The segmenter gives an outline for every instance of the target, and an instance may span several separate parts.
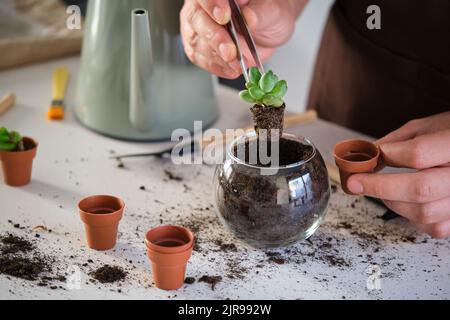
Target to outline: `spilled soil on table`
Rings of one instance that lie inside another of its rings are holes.
[[[42,280],[43,275],[51,271],[51,265],[53,260],[39,253],[33,243],[29,240],[14,234],[9,233],[0,236],[0,250],[1,254],[0,261],[0,273],[6,275],[31,281]]]
[[[127,272],[125,271],[120,267],[116,266],[105,265],[101,267],[92,272],[91,271],[91,276],[95,279],[99,281],[101,283],[111,283],[119,281],[123,281],[126,278]]]

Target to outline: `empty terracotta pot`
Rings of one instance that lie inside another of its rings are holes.
[[[175,290],[183,286],[184,282],[187,263],[191,255],[194,243],[194,236],[191,231],[185,228],[176,226],[162,226],[149,230],[146,234],[145,242],[147,249],[147,254],[152,266],[152,272],[154,281],[157,287],[164,290]]]
[[[362,140],[346,140],[337,144],[334,149],[334,156],[337,167],[338,166],[340,174],[341,185],[345,193],[352,195],[354,195],[347,187],[347,181],[352,174],[359,173],[371,173],[376,171],[379,164],[380,156],[380,150],[378,146],[370,142]]]
[[[113,248],[116,243],[118,228],[119,223],[123,215],[124,207],[124,202],[120,199],[116,197],[105,195],[96,195],[84,199],[79,202],[79,206],[80,216],[85,226],[87,242],[89,247],[96,250],[108,250]]]
[[[2,164],[4,178],[5,184],[15,187],[23,186],[29,184],[31,180],[33,160],[35,158],[37,151],[38,143],[32,139],[24,136],[23,140],[26,151],[0,151],[0,157]]]

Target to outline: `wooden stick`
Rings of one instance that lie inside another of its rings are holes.
[[[284,126],[285,128],[289,128],[300,124],[305,124],[313,122],[317,120],[318,116],[317,117],[317,112],[314,110],[310,110],[303,113],[301,113],[289,116],[286,116],[284,120]]]
[[[7,112],[7,111],[15,105],[16,97],[14,93],[9,93],[0,100],[0,116]]]
[[[305,112],[299,113],[294,115],[286,116],[284,120],[284,128],[289,128],[293,127],[297,125],[310,123],[316,121],[318,117],[316,110],[309,110]],[[234,138],[234,134],[228,135],[225,134],[227,133],[223,133],[222,142],[227,141]],[[207,140],[202,140],[201,142],[204,148],[211,143],[215,143],[215,141]],[[253,126],[251,126],[244,128],[245,133],[246,132],[255,130]]]
[[[340,184],[340,177],[338,168],[334,164],[330,163],[326,163],[326,165],[330,179],[331,181],[335,183]]]

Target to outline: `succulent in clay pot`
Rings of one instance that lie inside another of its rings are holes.
[[[4,179],[6,184],[16,187],[25,185],[29,183],[31,179],[32,168],[33,160],[37,152],[37,142],[31,138],[26,137],[22,137],[22,135],[16,131],[10,131],[4,127],[0,127],[0,159],[2,164]]]
[[[246,84],[247,89],[240,92],[240,97],[245,101],[255,105],[251,108],[255,125],[255,130],[261,140],[260,129],[267,129],[267,139],[270,140],[273,129],[278,129],[280,137],[283,132],[283,124],[285,105],[283,99],[288,90],[288,86],[286,80],[281,80],[270,70],[263,75],[260,72],[257,68],[253,67],[249,69],[249,80]]]
[[[286,107],[283,99],[288,89],[286,81],[280,80],[271,70],[262,75],[255,67],[249,70],[250,81],[246,85],[246,90],[240,92],[240,98],[255,105],[251,107],[256,131],[247,133],[232,142],[227,151],[227,158],[224,163],[217,166],[214,179],[216,206],[219,218],[223,225],[237,237],[252,246],[261,248],[285,246],[310,237],[318,228],[325,215],[330,196],[330,188],[328,174],[323,158],[312,142],[305,138],[283,133],[284,112]]]

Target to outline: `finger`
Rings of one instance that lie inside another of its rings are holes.
[[[411,173],[377,174],[355,174],[348,179],[347,186],[350,191],[356,194],[362,194],[386,200],[416,203],[425,203],[442,199],[450,196],[450,168],[433,168]]]
[[[421,231],[426,233],[437,239],[443,239],[449,237],[450,237],[450,220],[448,220],[443,222],[431,225],[415,224],[417,228]]]
[[[198,65],[200,67],[220,77],[228,79],[234,79],[240,76],[239,75],[239,74],[234,72],[227,68],[222,67],[222,66],[215,61],[212,60],[204,56],[200,53],[196,51],[194,53],[194,63]]]
[[[214,21],[210,18],[206,12],[202,10],[196,10],[195,13],[188,16],[188,20],[190,23],[193,30],[201,37],[207,39],[210,45],[211,49],[218,53],[224,61],[231,62],[237,59],[237,51],[235,46],[230,36],[227,31],[223,26],[219,25]]]
[[[414,138],[422,128],[425,119],[418,119],[410,121],[398,129],[390,133],[384,137],[374,142],[375,144],[380,145],[387,143],[402,141]]]
[[[249,67],[256,66],[256,62],[255,62],[247,44],[243,36],[239,35],[238,35],[240,46],[242,49],[242,53],[245,59],[245,60],[247,67]],[[259,57],[262,63],[266,61],[275,53],[276,49],[274,48],[266,47],[258,45],[256,45],[258,52]]]
[[[210,61],[217,65],[221,66],[223,73],[229,77],[235,77],[240,75],[241,71],[240,65],[237,60],[231,63],[226,62],[214,51],[210,49],[209,42],[204,38],[199,38],[196,43],[194,50]]]
[[[450,161],[450,129],[434,133],[421,135],[409,140],[404,141],[381,144],[380,147],[383,153],[383,159],[387,165],[398,167],[405,167],[419,169],[429,168],[449,163]]]
[[[286,4],[281,4],[277,1],[271,0],[253,0],[245,7],[242,10],[243,15],[257,44],[266,47],[277,47],[287,42],[292,35],[295,27],[293,16],[284,10]]]
[[[196,0],[200,6],[210,17],[212,19],[217,23],[221,25],[224,25],[230,21],[231,12],[228,0]]]
[[[417,223],[427,225],[445,221],[450,219],[450,198],[445,198],[437,201],[421,204],[416,204],[404,202],[389,201],[387,200],[384,201],[387,207],[411,221]]]

